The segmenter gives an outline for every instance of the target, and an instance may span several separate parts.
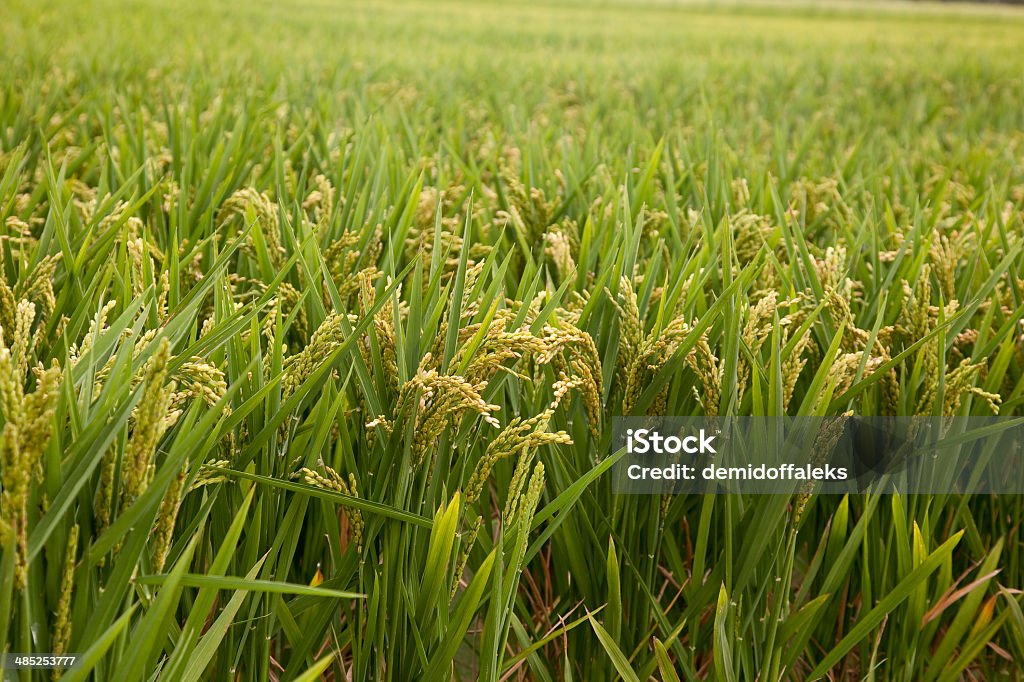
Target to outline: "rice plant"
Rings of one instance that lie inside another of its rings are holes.
[[[1024,652],[1024,504],[1019,496],[631,496],[612,493],[611,423],[622,415],[1024,415],[1024,16],[1011,10],[917,5],[612,3],[379,0],[255,3],[8,0],[0,24],[0,639],[5,653],[76,654],[74,667],[3,672],[8,680],[539,680],[1020,679]]]

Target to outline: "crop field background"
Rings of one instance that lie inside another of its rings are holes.
[[[612,418],[622,415],[1024,415],[1024,15],[1008,9],[891,4],[694,4],[663,2],[207,2],[6,0],[0,10],[0,640],[6,653],[77,653],[78,664],[65,671],[4,671],[4,679],[131,680],[891,680],[1023,679],[1024,500],[1014,496],[615,496],[609,477]]]

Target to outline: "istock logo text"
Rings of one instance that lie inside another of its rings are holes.
[[[658,432],[647,429],[628,429],[626,433],[627,439],[627,451],[631,454],[676,454],[682,452],[689,454],[717,454],[713,444],[716,436],[707,434],[704,429],[700,429],[698,434],[681,437],[673,435],[669,436],[664,436]]]

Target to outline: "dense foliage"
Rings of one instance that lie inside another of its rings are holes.
[[[78,652],[82,660],[61,679],[439,679],[992,679],[1017,675],[1024,652],[1022,502],[1018,497],[629,497],[610,492],[610,425],[615,415],[1021,414],[1024,410],[1024,131],[1024,17],[1005,11],[770,5],[711,7],[664,3],[332,2],[7,1],[0,26],[0,468],[0,641],[8,652]]]

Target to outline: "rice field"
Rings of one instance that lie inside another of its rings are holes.
[[[1019,495],[620,495],[610,483],[612,420],[627,415],[1024,415],[1024,13],[1004,8],[885,3],[522,2],[451,0],[6,1],[0,16],[0,636],[4,653],[76,655],[68,669],[5,670],[3,680],[806,680],[1008,680],[1024,678],[1024,502]]]

